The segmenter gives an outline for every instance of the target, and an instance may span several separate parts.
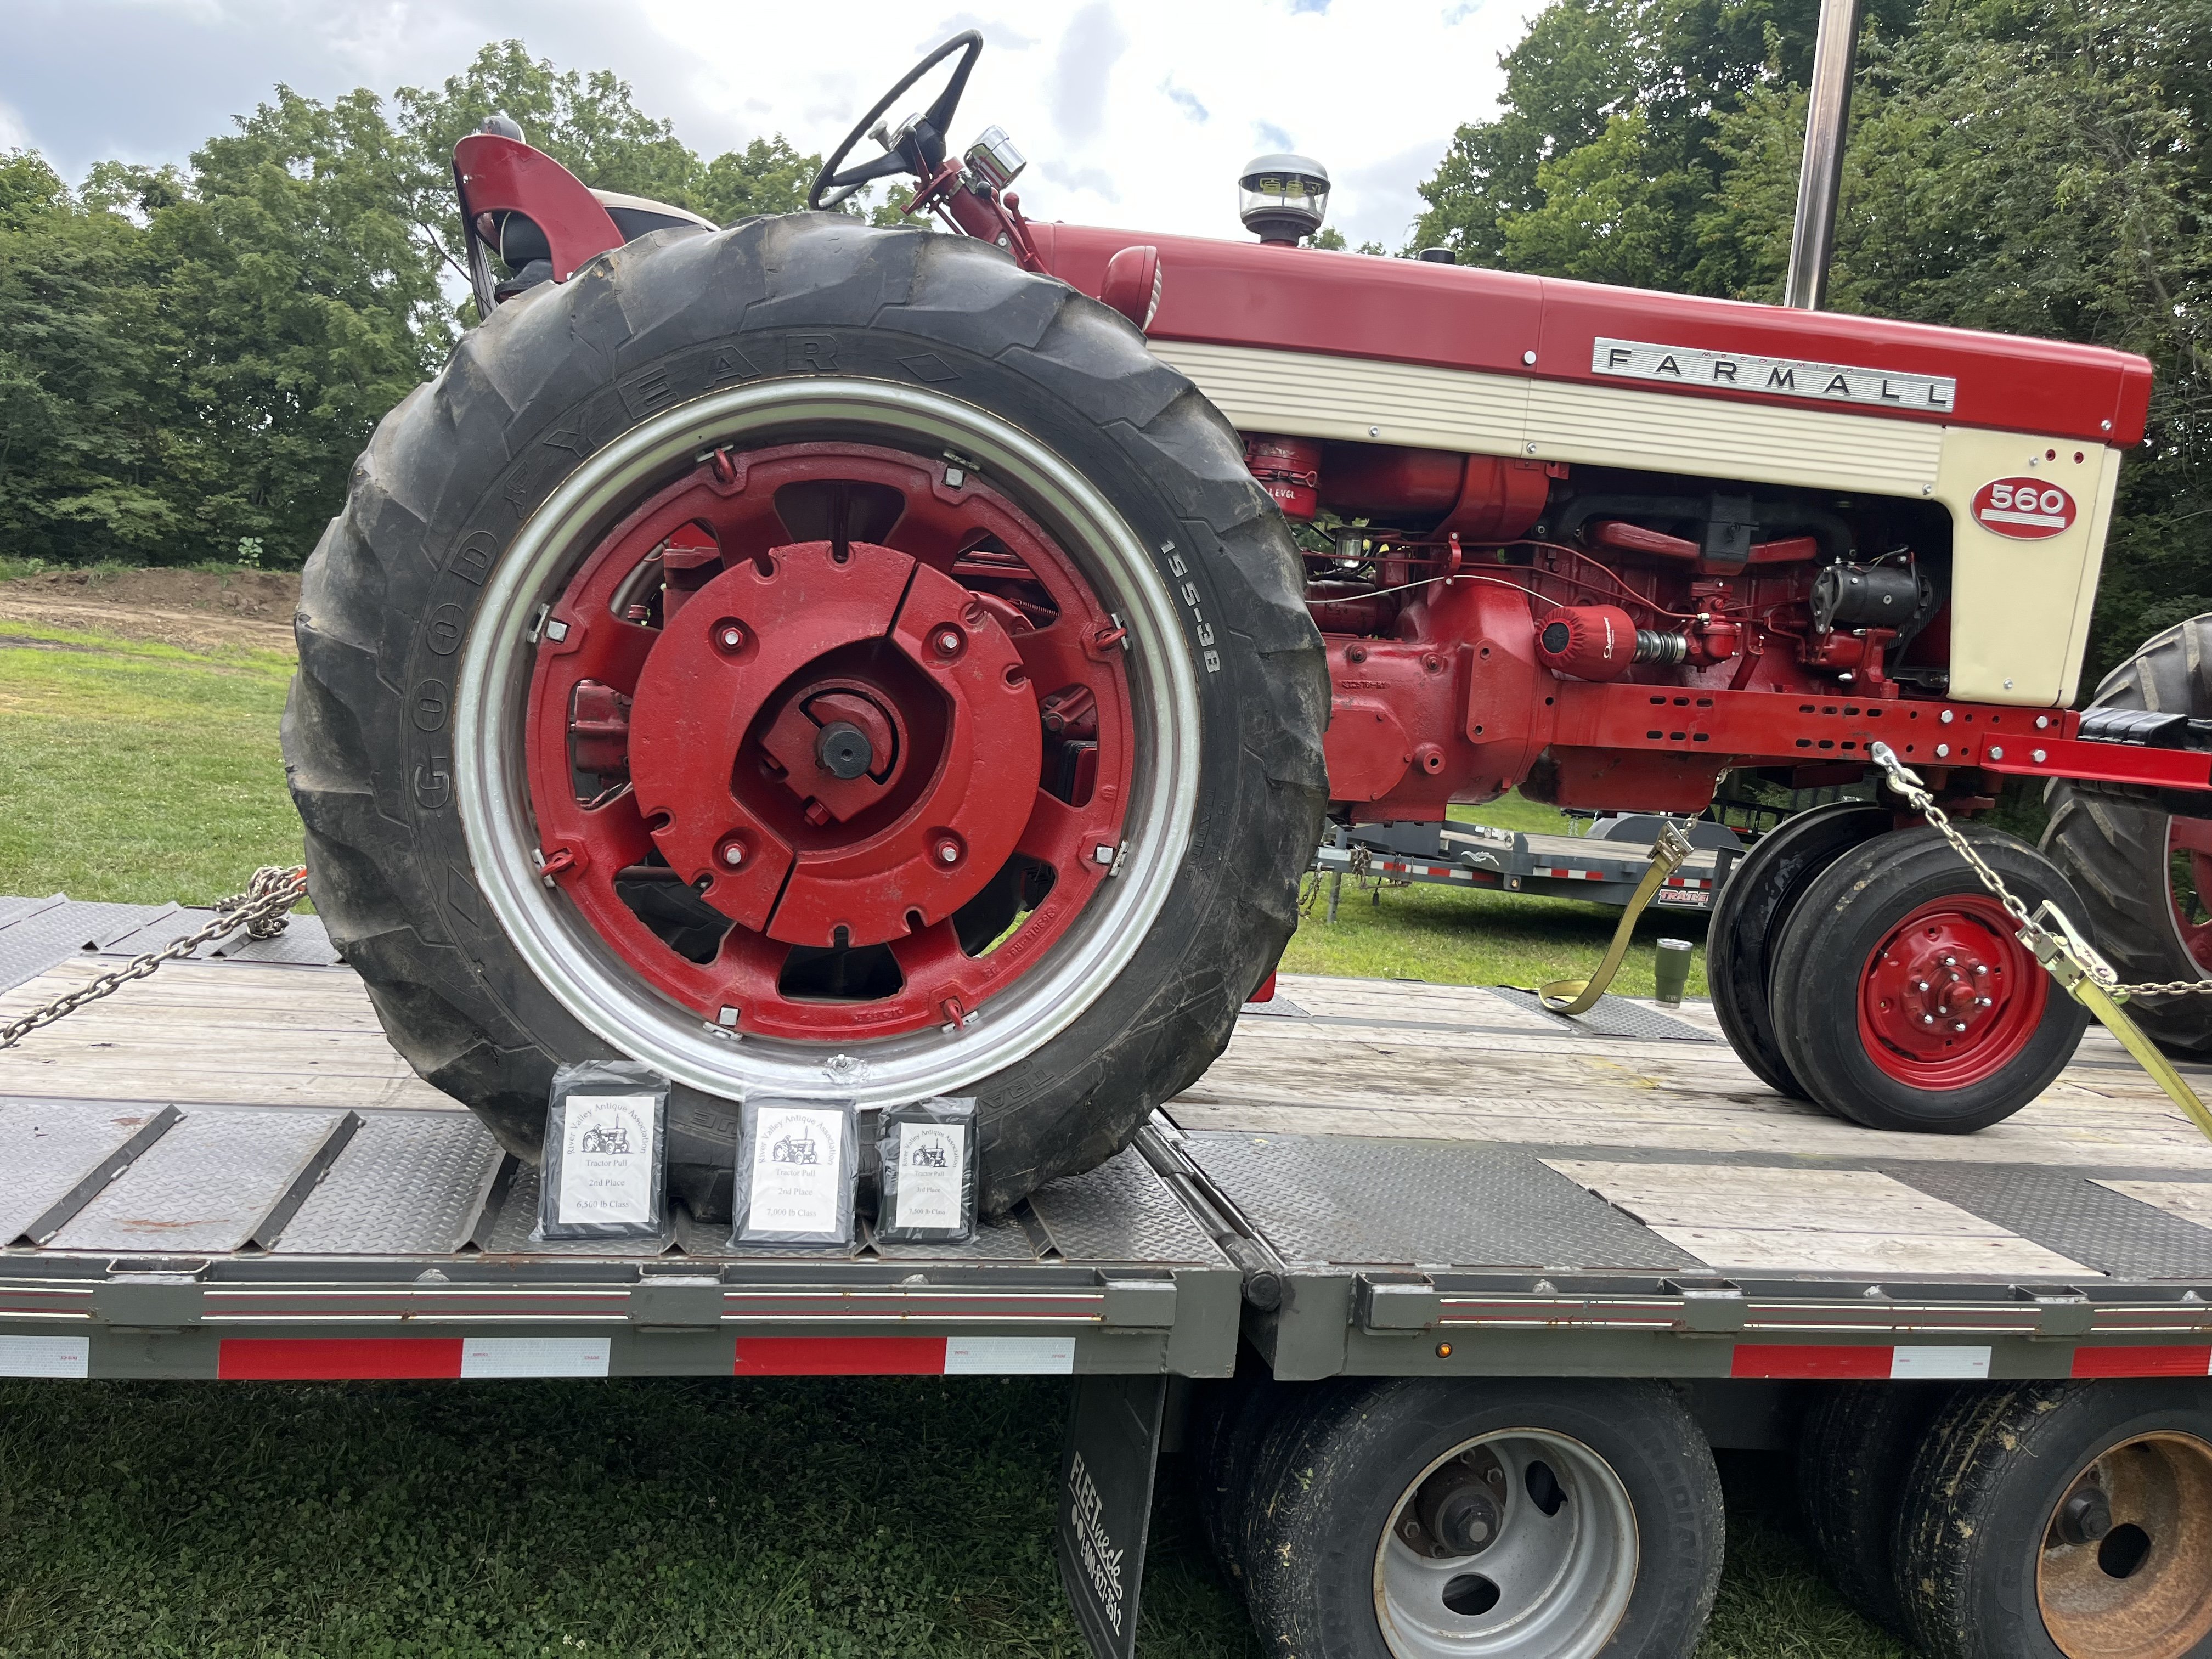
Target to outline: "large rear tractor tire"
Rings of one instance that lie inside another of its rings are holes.
[[[2212,821],[2169,816],[2161,811],[2055,781],[2045,793],[2049,816],[2041,850],[2063,870],[2081,896],[2081,912],[2074,917],[2128,983],[2212,979]],[[2153,638],[2100,684],[2093,708],[2177,712],[2195,718],[2212,717],[2212,615],[2177,624]],[[2130,1016],[2162,1046],[2184,1054],[2212,1053],[2212,999],[2191,994],[2130,999]]]
[[[549,1080],[561,1062],[623,1054],[672,1078],[671,1188],[703,1218],[726,1212],[740,1095],[887,1102],[945,1093],[979,1097],[982,1205],[1001,1212],[1047,1179],[1098,1164],[1211,1062],[1294,927],[1296,884],[1319,836],[1328,684],[1292,543],[1224,420],[1113,312],[980,242],[806,214],[646,237],[506,305],[466,337],[446,370],[383,421],[305,575],[284,747],[318,905],[399,1051],[526,1158],[538,1154]]]

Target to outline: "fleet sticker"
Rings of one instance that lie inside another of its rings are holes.
[[[1952,412],[1958,383],[1951,377],[1672,346],[1598,337],[1593,343],[1592,373],[1645,381],[1916,410]]]
[[[2074,524],[2077,509],[2070,493],[2047,480],[2028,477],[2012,477],[1994,481],[1983,486],[1973,498],[1971,508],[1974,520],[1984,528],[2000,536],[2025,540],[2044,539],[2062,534]]]

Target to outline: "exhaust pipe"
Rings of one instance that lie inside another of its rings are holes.
[[[1861,26],[1863,0],[1822,0],[1815,44],[1805,140],[1784,304],[1793,308],[1820,309],[1825,302],[1848,125],[1856,40]]]

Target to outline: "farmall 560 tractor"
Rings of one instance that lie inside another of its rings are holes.
[[[1862,779],[1880,739],[1970,815],[2008,775],[2069,780],[2053,858],[1984,830],[1977,844],[2015,893],[2094,920],[2126,966],[2199,974],[2167,891],[2166,791],[2205,787],[2187,719],[2069,713],[2122,451],[2143,435],[2149,366],[2111,350],[1306,249],[1326,181],[1292,157],[1244,179],[1249,242],[1154,237],[1027,221],[1010,189],[1021,159],[994,129],[959,157],[946,139],[981,40],[965,33],[933,53],[861,120],[813,184],[816,210],[895,176],[951,234],[817,210],[714,228],[677,210],[592,192],[507,125],[463,140],[454,166],[483,323],[380,427],[306,575],[285,746],[319,908],[411,1063],[533,1157],[556,1065],[619,1052],[672,1078],[672,1189],[702,1214],[726,1205],[738,1097],[980,1097],[987,1207],[1104,1158],[1211,1062],[1293,929],[1295,890],[1324,819],[1432,818],[1516,787],[1559,805],[1694,814],[1738,768],[1802,787]],[[1772,1085],[1881,1128],[1968,1131],[2012,1113],[2053,1079],[2085,1024],[1937,834],[1881,805],[1844,805],[1795,817],[1744,861],[1712,920],[1713,995],[1742,1059]],[[2195,634],[2160,643],[2114,686],[2118,703],[2191,713]],[[925,115],[878,125],[927,71],[957,56]]]

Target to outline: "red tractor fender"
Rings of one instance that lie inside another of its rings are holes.
[[[483,214],[517,212],[533,221],[544,234],[550,251],[554,282],[564,282],[584,263],[625,240],[611,215],[585,185],[555,160],[526,143],[496,134],[478,133],[462,138],[454,147],[453,170],[466,233],[472,245],[483,236],[477,222]]]

